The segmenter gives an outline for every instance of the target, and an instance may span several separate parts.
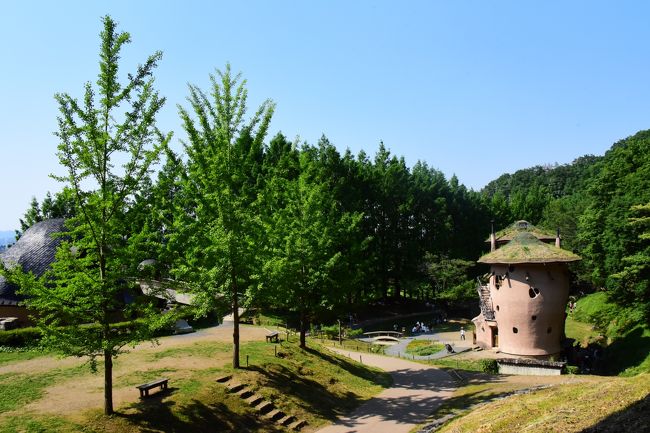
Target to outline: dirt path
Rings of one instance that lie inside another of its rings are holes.
[[[168,349],[188,347],[201,342],[216,342],[231,343],[233,327],[226,325],[205,329],[189,334],[160,337],[158,346],[148,342],[143,342],[117,358],[114,364],[113,378],[114,382],[113,399],[115,408],[139,401],[139,395],[133,384],[122,380],[139,371],[165,370],[175,378],[182,378],[187,371],[197,371],[229,362],[229,354],[223,354],[223,359],[212,357],[194,356],[184,357],[182,361],[182,370],[179,366],[179,358],[174,356],[155,359],[150,356]],[[43,397],[28,404],[18,411],[32,411],[36,413],[75,415],[81,416],[83,410],[102,407],[103,401],[103,374],[91,374],[89,369],[84,368],[74,375],[44,389]],[[72,357],[60,358],[53,356],[45,356],[29,360],[12,363],[0,367],[0,374],[42,374],[54,369],[78,367],[86,360]],[[268,332],[265,328],[242,326],[240,330],[240,341],[262,341]]]
[[[317,431],[317,433],[342,433],[346,432],[365,433],[395,433],[408,432],[417,425],[424,421],[432,411],[454,392],[454,384],[450,377],[445,371],[424,365],[400,359],[383,356],[357,353],[338,349],[331,349],[339,353],[357,360],[361,359],[364,364],[373,366],[390,372],[393,379],[393,385],[361,406],[348,416],[340,419],[334,424]]]

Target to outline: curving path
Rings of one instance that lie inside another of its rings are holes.
[[[454,383],[450,377],[445,371],[421,364],[392,357],[362,353],[358,353],[332,348],[333,351],[356,360],[361,356],[364,364],[376,367],[390,372],[393,379],[393,385],[375,397],[363,404],[349,415],[340,419],[334,424],[316,431],[320,433],[407,433],[417,425],[423,422],[431,412],[454,392]]]

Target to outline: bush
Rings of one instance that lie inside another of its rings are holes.
[[[480,367],[483,372],[491,374],[498,374],[498,365],[496,360],[494,359],[483,359],[481,360],[480,361]]]
[[[41,338],[41,332],[36,328],[30,327],[6,331],[0,331],[0,346],[15,347],[26,347],[39,345],[38,344]]]
[[[579,374],[579,368],[578,366],[570,365],[566,365],[565,370],[566,374],[569,374],[574,375]]]
[[[363,329],[359,328],[357,329],[347,329],[345,330],[345,334],[347,338],[355,338],[359,337],[363,335]]]
[[[338,324],[333,324],[335,325],[325,326],[321,326],[321,331],[325,336],[328,339],[337,339],[339,335],[339,328]]]

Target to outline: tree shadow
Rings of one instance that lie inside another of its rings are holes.
[[[257,385],[270,388],[281,394],[292,395],[296,400],[297,405],[307,412],[331,420],[335,419],[346,411],[358,405],[359,399],[355,394],[349,391],[342,393],[336,393],[331,391],[321,383],[310,378],[306,375],[300,375],[282,365],[273,365],[272,368],[264,368],[256,366],[249,366],[248,370],[257,372],[262,378]]]
[[[628,333],[623,337],[616,340],[607,347],[604,354],[605,360],[605,373],[615,375],[619,374],[628,368],[634,367],[639,365],[647,358],[650,351],[650,337],[643,335],[643,328],[639,326]]]
[[[612,414],[594,425],[582,430],[580,433],[611,433],[626,432],[645,433],[650,432],[650,393],[646,397],[619,411]]]
[[[130,424],[136,426],[141,433],[175,433],[196,432],[201,433],[216,432],[234,432],[255,431],[280,432],[285,431],[254,413],[238,413],[231,411],[223,402],[207,403],[192,399],[187,404],[178,405],[173,401],[164,399],[175,390],[170,388],[168,392],[158,392],[129,406],[126,410],[115,415],[124,419]]]
[[[385,388],[390,386],[392,383],[391,377],[386,374],[379,374],[370,370],[359,363],[349,361],[343,357],[309,348],[305,348],[304,350],[312,355],[320,358],[324,361],[336,366],[344,370],[353,375]]]

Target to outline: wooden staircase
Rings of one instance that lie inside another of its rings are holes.
[[[483,315],[484,319],[491,321],[495,321],[495,315],[492,301],[488,284],[484,285],[479,282],[477,286],[477,290],[479,295],[480,304],[480,308]]]

